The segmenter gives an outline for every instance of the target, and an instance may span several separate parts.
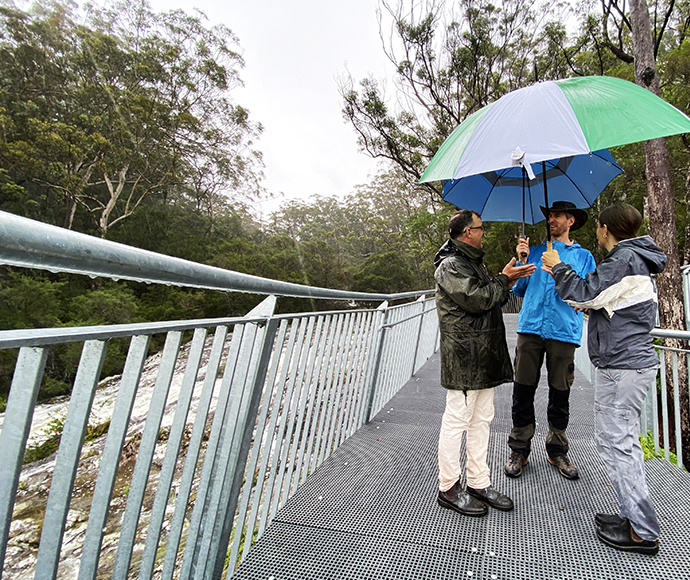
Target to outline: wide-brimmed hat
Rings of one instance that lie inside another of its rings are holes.
[[[576,208],[574,203],[566,201],[555,201],[550,208],[540,206],[541,211],[548,220],[550,211],[559,211],[571,213],[574,216],[575,220],[574,224],[570,228],[571,232],[581,228],[586,222],[588,218],[587,213],[583,210]]]

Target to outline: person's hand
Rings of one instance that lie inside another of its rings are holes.
[[[520,278],[529,276],[536,270],[536,266],[534,264],[530,264],[522,266],[515,266],[517,259],[513,257],[510,262],[505,266],[502,272],[504,274],[508,277],[510,287]]]
[[[543,264],[542,269],[552,275],[552,267],[561,262],[559,255],[557,251],[553,249],[547,251],[542,254],[542,262]]]
[[[516,247],[516,253],[520,261],[524,263],[528,257],[529,251],[529,238],[520,238]]]

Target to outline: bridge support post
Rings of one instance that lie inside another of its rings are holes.
[[[378,334],[375,349],[372,358],[372,368],[366,390],[366,403],[363,423],[369,423],[372,415],[374,397],[375,397],[383,349],[385,342],[385,335],[388,328],[387,326],[389,314],[388,305],[387,301],[381,304],[378,308],[380,315],[381,322],[378,328]]]

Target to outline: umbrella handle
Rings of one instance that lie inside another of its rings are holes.
[[[521,252],[519,255],[522,263],[526,262],[525,261],[528,257],[528,253],[526,252]],[[525,240],[526,238],[524,234],[524,222],[523,224],[523,231],[520,236],[520,240]]]
[[[552,242],[550,241],[548,241],[546,242],[547,246],[547,251],[551,251],[553,248]]]

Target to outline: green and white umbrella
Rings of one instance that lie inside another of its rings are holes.
[[[674,107],[649,91],[630,82],[613,77],[593,76],[541,82],[509,93],[471,115],[456,128],[435,154],[421,178],[420,182],[460,178],[521,165],[533,180],[534,174],[531,164],[554,159],[588,153],[611,147],[682,133],[690,132],[690,118]]]

